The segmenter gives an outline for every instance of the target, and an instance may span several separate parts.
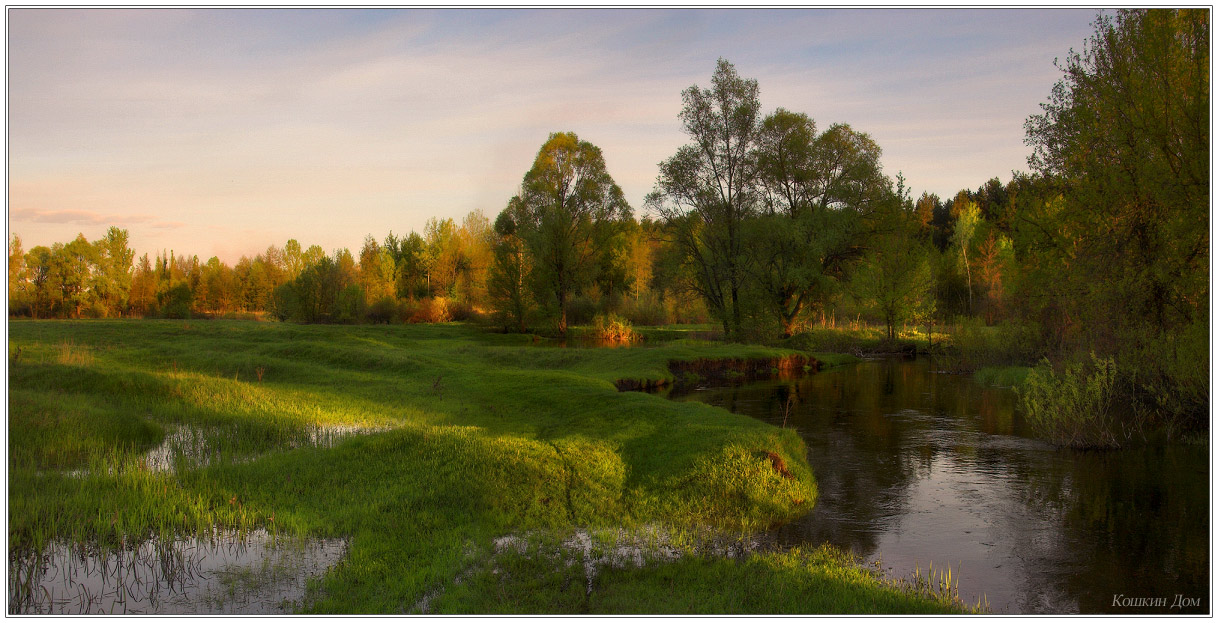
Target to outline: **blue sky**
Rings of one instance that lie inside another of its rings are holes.
[[[1040,108],[1060,74],[1052,61],[1084,46],[1096,12],[1088,9],[590,10],[100,10],[8,9],[9,231],[20,235],[26,248],[84,235],[95,240],[111,225],[127,228],[137,253],[171,249],[232,262],[294,237],[305,245],[358,249],[365,235],[421,231],[429,216],[457,219],[478,208],[493,219],[516,189],[550,131],[573,131],[602,148],[609,169],[638,213],[656,178],[657,164],[686,142],[677,120],[683,88],[708,84],[719,56],[734,62],[740,75],[758,80],[763,111],[781,107],[807,113],[823,128],[840,121],[872,136],[882,149],[886,174],[902,172],[915,195],[927,190],[945,197],[1026,168],[1023,121]]]

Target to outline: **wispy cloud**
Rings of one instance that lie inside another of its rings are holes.
[[[143,225],[159,229],[177,229],[186,225],[179,221],[168,221],[155,216],[143,214],[105,214],[83,210],[44,210],[29,208],[17,208],[10,211],[10,223],[42,223],[84,225],[130,226]]]
[[[221,235],[266,236],[252,251],[294,237],[330,248],[357,245],[365,233],[420,230],[429,216],[458,218],[476,208],[492,215],[504,206],[549,132],[572,130],[603,148],[610,171],[637,206],[655,180],[656,165],[685,141],[677,119],[682,88],[707,83],[720,55],[760,83],[764,108],[784,107],[807,112],[823,124],[843,121],[871,134],[885,150],[885,170],[902,170],[913,187],[947,194],[1023,166],[1022,122],[1053,85],[1052,59],[1084,39],[1091,12],[1048,11],[452,10],[14,10],[9,10],[10,224],[89,224],[84,215],[158,215],[159,221],[123,221],[157,247],[185,246],[179,231],[188,228],[201,244],[219,248]]]

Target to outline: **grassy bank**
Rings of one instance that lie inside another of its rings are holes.
[[[445,612],[494,611],[487,595],[449,590],[459,576],[492,560],[495,539],[511,534],[568,535],[579,529],[637,529],[659,526],[676,535],[705,531],[744,535],[806,513],[815,500],[815,485],[798,435],[717,408],[615,390],[619,378],[671,378],[668,360],[726,357],[777,357],[790,351],[679,340],[646,349],[538,348],[526,336],[494,335],[461,325],[308,326],[240,321],[10,321],[9,328],[9,550],[36,549],[53,540],[110,545],[160,535],[262,527],[283,533],[350,539],[348,556],[325,576],[309,608],[313,612],[386,613],[418,611],[429,595],[442,595]],[[869,600],[848,595],[883,597],[894,590],[830,557],[789,564],[777,553],[754,557],[802,583],[827,574],[848,586],[818,602],[804,602],[792,591],[781,607],[743,601],[733,608],[686,593],[690,611],[730,610],[855,612]],[[723,564],[690,552],[692,556],[613,576],[579,603],[584,610],[594,597],[598,611],[667,610],[645,597],[674,574],[742,586],[754,569]],[[149,463],[148,452],[183,430],[192,432],[192,452],[175,451],[165,471]],[[932,600],[888,602],[893,610],[950,607]],[[560,591],[562,580],[540,573],[528,580],[543,590]],[[539,610],[568,611],[556,602]]]

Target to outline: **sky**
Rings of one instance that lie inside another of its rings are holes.
[[[681,91],[693,85],[707,87],[719,57],[732,61],[741,77],[758,80],[763,114],[781,107],[810,115],[822,130],[838,122],[870,135],[883,150],[882,166],[892,178],[900,171],[915,197],[926,191],[945,197],[1027,169],[1024,125],[1061,76],[1053,61],[1086,44],[1096,12],[1090,9],[673,9],[368,9],[9,9],[7,13],[8,228],[27,248],[72,240],[79,232],[96,241],[112,225],[128,230],[136,254],[173,250],[232,263],[293,239],[331,251],[345,247],[357,253],[366,235],[421,233],[429,217],[461,219],[475,209],[493,219],[511,198],[550,132],[570,131],[601,148],[609,171],[639,216],[662,162],[689,140],[680,127]]]

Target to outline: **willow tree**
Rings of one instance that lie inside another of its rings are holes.
[[[524,176],[518,202],[517,231],[529,250],[533,265],[531,273],[537,294],[547,299],[552,295],[556,311],[558,332],[565,335],[567,328],[567,306],[570,299],[594,279],[603,254],[608,251],[623,220],[631,218],[631,210],[620,188],[608,173],[601,150],[589,142],[580,140],[574,132],[552,133],[539,151],[531,169]]]
[[[722,322],[725,335],[738,335],[741,330],[741,292],[746,276],[746,257],[744,253],[744,222],[757,212],[759,195],[756,183],[757,169],[754,151],[760,130],[757,80],[746,80],[740,77],[731,63],[720,58],[709,90],[693,85],[681,93],[684,105],[679,117],[692,142],[679,148],[675,155],[661,163],[655,190],[648,197],[647,202],[664,220],[692,278],[690,284]]]

